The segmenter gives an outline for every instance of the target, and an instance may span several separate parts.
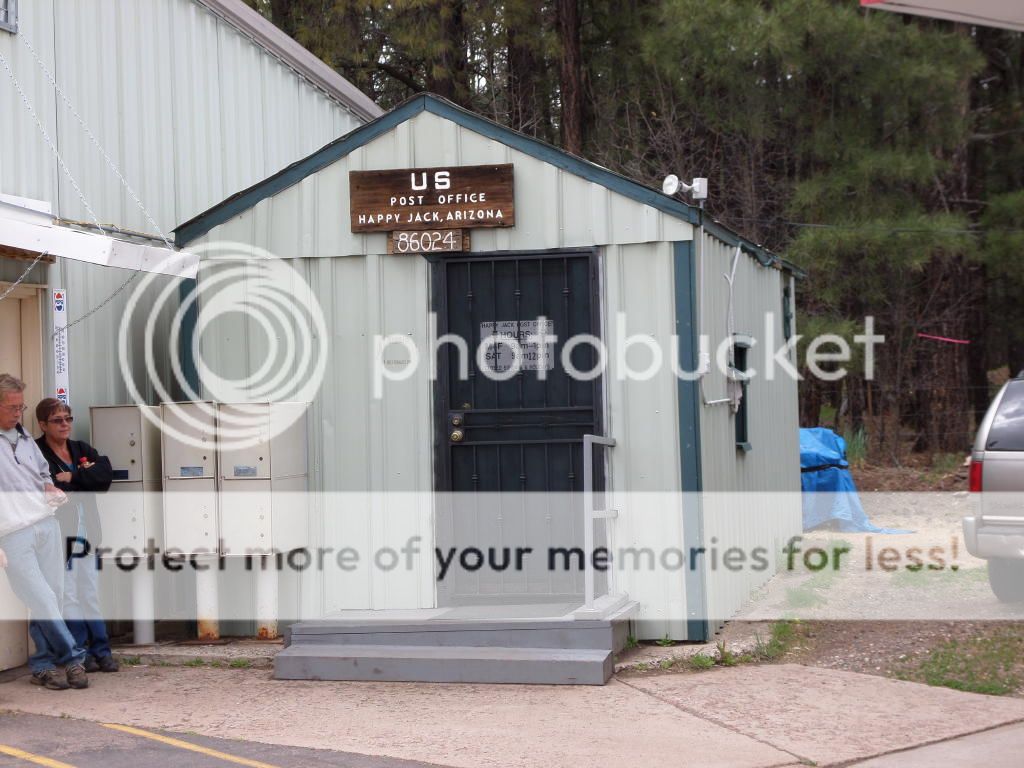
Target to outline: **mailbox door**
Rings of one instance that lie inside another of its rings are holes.
[[[133,406],[124,407],[100,407],[91,409],[92,433],[92,444],[100,453],[109,457],[113,470],[113,478],[115,482],[135,482],[143,480],[144,465],[143,452],[144,437],[141,424],[142,418],[137,408]]]
[[[147,532],[146,528],[145,499],[142,482],[114,483],[109,492],[95,496],[102,527],[102,546],[112,550],[106,557],[114,557],[119,550],[126,549],[141,554],[146,545]]]
[[[169,480],[165,482],[163,500],[165,542],[166,550],[176,550],[188,554],[199,553],[212,554],[218,551],[219,527],[217,517],[217,503],[216,482],[215,478]]]
[[[271,510],[272,506],[270,480],[232,480],[226,479],[222,482],[221,505],[221,530],[224,555],[241,555],[269,551],[273,546]]]
[[[236,405],[222,404],[218,406],[221,438],[220,473],[225,480],[240,479],[269,479],[271,468],[270,423],[269,408],[267,404]]]
[[[283,552],[310,547],[309,530],[310,505],[313,495],[308,492],[308,476],[296,476],[273,481],[273,539],[275,548]]]
[[[304,403],[274,403],[271,408],[271,415],[270,419],[272,439],[272,477],[277,478],[295,477],[308,474],[307,448],[307,415],[308,405]]]
[[[163,434],[163,455],[164,477],[172,479],[216,478],[216,436],[215,418],[211,410],[212,404],[195,405],[178,403],[171,406],[162,406]]]

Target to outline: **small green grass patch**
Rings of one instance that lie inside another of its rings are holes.
[[[896,672],[897,678],[964,691],[992,695],[1008,695],[1020,690],[1024,677],[1024,632],[1007,630],[993,635],[967,640],[950,640],[932,649],[927,656],[908,667]]]

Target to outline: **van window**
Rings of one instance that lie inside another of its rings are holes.
[[[1009,383],[995,415],[986,443],[986,450],[1001,451],[1024,451],[1024,380],[1014,380]]]

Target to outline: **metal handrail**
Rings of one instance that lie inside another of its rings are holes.
[[[595,577],[593,561],[595,540],[594,527],[598,519],[613,519],[617,517],[617,510],[594,510],[594,499],[593,445],[612,447],[616,445],[615,439],[586,433],[583,437],[583,492],[584,514],[584,562],[585,598],[584,610],[593,611],[595,599]]]

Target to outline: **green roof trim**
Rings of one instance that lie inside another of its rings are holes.
[[[423,93],[414,96],[380,117],[363,125],[262,181],[230,197],[174,229],[176,245],[183,247],[262,201],[294,185],[422,112],[435,114],[470,130],[646,205],[695,225],[700,225],[703,217],[705,229],[726,243],[738,245],[765,265],[773,264],[802,277],[803,272],[774,254],[742,238],[716,222],[708,220],[698,208],[665,195],[661,192],[558,148],[482,117],[433,94]]]

